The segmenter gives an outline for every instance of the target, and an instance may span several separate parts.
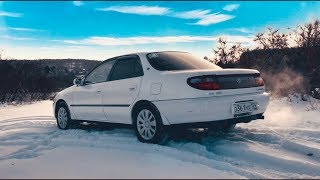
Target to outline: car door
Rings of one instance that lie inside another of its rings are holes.
[[[73,103],[71,106],[72,110],[75,114],[77,119],[81,120],[102,121],[106,121],[107,119],[103,111],[102,94],[103,89],[106,84],[107,79],[114,64],[116,60],[108,60],[97,67],[86,76],[82,85],[76,87],[73,96]]]
[[[143,73],[142,66],[139,57],[140,56],[132,55],[130,56],[126,56],[118,58],[111,73],[104,89],[103,90],[103,102],[104,106],[103,109],[105,114],[110,122],[130,124],[131,122],[130,109],[130,105],[134,102],[138,95],[140,87],[141,80]]]

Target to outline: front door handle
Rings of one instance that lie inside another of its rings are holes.
[[[101,90],[96,91],[99,95],[101,92]]]

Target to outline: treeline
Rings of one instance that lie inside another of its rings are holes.
[[[293,92],[303,93],[307,93],[317,98],[320,98],[320,20],[315,20],[303,25],[298,25],[294,28],[288,28],[289,32],[282,32],[278,29],[267,28],[266,32],[258,32],[253,40],[254,47],[246,47],[239,43],[232,44],[227,41],[227,39],[220,37],[218,41],[218,45],[213,50],[214,58],[204,58],[224,68],[254,68],[259,70],[266,83],[266,87],[273,95],[280,96],[286,96]]]
[[[99,63],[99,61],[76,59],[43,59],[39,60],[0,60],[0,102],[14,102],[18,103],[22,102],[38,100],[48,99],[52,96],[58,91],[62,90],[62,89],[72,85],[72,82],[76,75],[81,75],[85,74],[92,68]]]

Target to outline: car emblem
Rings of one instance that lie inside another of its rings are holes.
[[[235,81],[239,84],[241,83],[241,79],[239,78]]]

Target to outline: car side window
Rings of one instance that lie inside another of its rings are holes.
[[[111,60],[102,64],[93,70],[85,79],[85,84],[91,84],[104,82],[106,81],[111,70],[115,62],[115,60]]]
[[[143,71],[141,63],[139,58],[137,57],[127,57],[125,58],[120,58],[116,64],[110,78],[110,81],[124,79],[129,78],[138,77],[143,75]]]

